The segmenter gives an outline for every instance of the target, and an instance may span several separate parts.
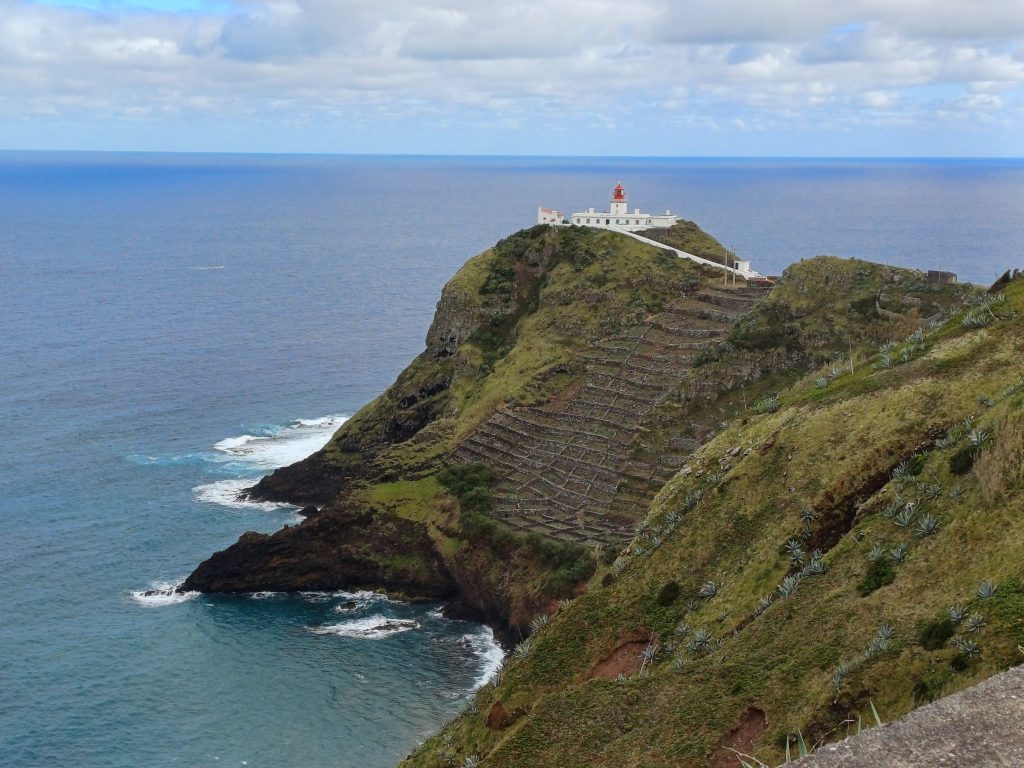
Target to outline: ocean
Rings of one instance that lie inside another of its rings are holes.
[[[502,657],[488,627],[441,618],[437,605],[409,606],[369,593],[263,594],[243,597],[143,595],[149,589],[169,589],[210,553],[231,544],[244,530],[271,531],[297,520],[293,507],[235,502],[234,492],[275,467],[297,460],[322,445],[345,418],[382,391],[421,348],[441,287],[463,261],[512,231],[533,224],[539,204],[569,212],[604,205],[615,182],[623,181],[633,206],[692,218],[764,274],[777,274],[793,262],[822,252],[958,273],[961,279],[987,284],[1009,267],[1024,267],[1024,161],[342,157],[48,153],[0,153],[0,502],[5,530],[0,545],[0,761],[5,766],[240,766],[374,768],[392,765],[462,707]]]

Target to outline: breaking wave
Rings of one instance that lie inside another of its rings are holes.
[[[348,638],[371,639],[377,639],[420,628],[419,622],[411,620],[390,618],[380,615],[346,621],[309,628],[314,634],[329,634]]]

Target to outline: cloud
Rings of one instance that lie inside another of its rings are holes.
[[[1024,3],[977,3],[964,0],[716,0],[523,0],[508,5],[469,0],[393,0],[385,4],[351,0],[242,0],[207,7],[191,2],[188,11],[70,7],[19,0],[0,0],[0,113],[6,120],[48,116],[75,121],[129,121],[134,125],[200,116],[233,125],[253,123],[349,128],[354,125],[399,139],[397,149],[423,150],[414,137],[441,123],[504,137],[527,131],[563,136],[582,129],[595,138],[658,125],[682,127],[695,136],[706,127],[772,135],[805,133],[808,125],[870,126],[881,111],[925,132],[955,111],[1002,119],[1008,143],[1024,131]]]

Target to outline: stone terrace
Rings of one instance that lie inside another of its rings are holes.
[[[645,512],[654,494],[674,473],[682,456],[665,457],[657,467],[628,458],[644,416],[685,379],[700,349],[726,336],[736,319],[766,295],[762,289],[719,287],[701,290],[676,302],[639,325],[596,343],[583,354],[587,369],[580,385],[543,407],[502,408],[462,441],[452,457],[459,462],[483,462],[498,471],[500,479],[495,490],[494,516],[514,529],[581,543],[620,546],[631,538],[634,524]]]

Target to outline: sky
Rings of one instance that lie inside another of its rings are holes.
[[[82,0],[0,0],[0,148],[344,153],[700,156],[1024,156],[1024,0],[510,0]]]

